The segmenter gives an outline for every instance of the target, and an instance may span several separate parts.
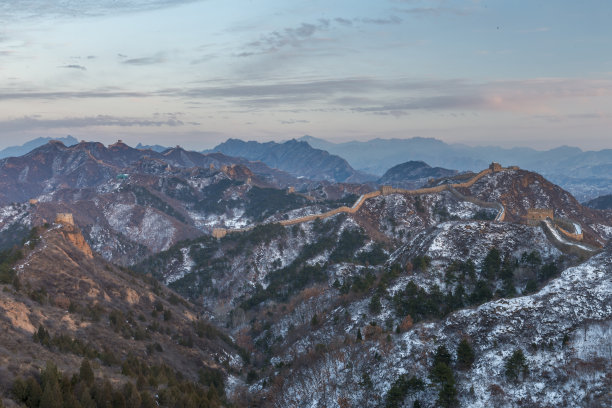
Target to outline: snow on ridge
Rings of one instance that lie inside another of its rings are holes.
[[[176,266],[172,265],[178,261],[173,259],[173,263],[169,266],[173,267],[174,272],[172,274],[165,276],[165,284],[168,285],[174,282],[183,278],[187,274],[192,272],[192,268],[195,266],[195,262],[193,260],[190,255],[190,249],[188,247],[182,248],[181,247],[182,261],[180,264]]]

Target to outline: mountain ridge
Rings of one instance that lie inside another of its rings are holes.
[[[479,146],[473,147],[457,144],[448,144],[438,139],[417,137],[402,139],[384,139],[378,138],[362,142],[358,141],[339,143],[333,143],[309,136],[302,137],[314,146],[323,148],[346,159],[356,169],[374,174],[381,175],[391,167],[409,160],[421,160],[433,166],[443,166],[463,171],[476,171],[492,161],[500,162],[503,166],[514,165],[540,173],[569,190],[582,201],[601,195],[610,193],[612,189],[612,149],[604,149],[597,151],[584,151],[575,147],[563,146],[548,150],[541,151],[525,147],[503,148],[496,146]]]
[[[8,157],[12,157],[21,156],[40,146],[41,146],[53,140],[59,141],[68,146],[74,145],[79,143],[77,139],[69,135],[63,138],[41,137],[31,140],[30,140],[19,146],[10,146],[0,150],[0,159]]]
[[[271,142],[261,143],[254,141],[245,142],[239,139],[229,139],[209,151],[218,151],[233,156],[243,157],[247,159],[261,161],[272,167],[286,171],[297,177],[304,177],[316,180],[324,180],[340,182],[361,182],[372,180],[371,176],[354,170],[345,160],[324,150],[311,147],[308,143],[293,139],[282,143]]]

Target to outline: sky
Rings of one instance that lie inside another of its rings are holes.
[[[0,147],[20,144],[36,137],[61,137],[69,134],[80,140],[175,145],[199,150],[212,147],[230,137],[248,140],[279,141],[309,135],[335,142],[381,138],[435,137],[449,143],[476,145],[527,146],[541,150],[567,144],[589,150],[612,148],[612,1],[603,0],[361,0],[1,0],[0,5]]]

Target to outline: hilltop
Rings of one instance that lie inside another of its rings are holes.
[[[380,185],[389,185],[400,188],[417,188],[422,186],[427,183],[430,179],[437,179],[455,176],[459,171],[436,167],[432,167],[422,161],[409,161],[395,166],[386,171],[384,175],[376,181]]]

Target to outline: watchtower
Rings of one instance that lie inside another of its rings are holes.
[[[394,189],[392,186],[384,185],[383,184],[380,189],[382,195],[388,195],[393,193]]]
[[[528,209],[527,213],[525,217],[527,224],[532,225],[538,225],[540,221],[546,220],[547,218],[554,219],[554,213],[553,209]]]
[[[489,167],[489,169],[493,172],[498,172],[502,170],[502,165],[496,162],[492,162]]]
[[[225,237],[227,234],[227,230],[223,228],[215,228],[214,230],[213,228],[212,236],[217,239]]]
[[[73,226],[74,226],[74,222],[73,215],[72,213],[57,213],[55,221],[55,223],[64,225]]]

